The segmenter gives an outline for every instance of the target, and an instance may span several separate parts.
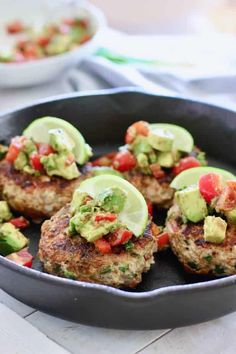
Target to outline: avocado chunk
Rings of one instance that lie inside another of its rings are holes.
[[[27,156],[22,150],[18,155],[14,162],[14,168],[17,170],[24,170],[24,168],[28,165],[28,161]]]
[[[125,193],[122,189],[115,187],[113,188],[108,188],[106,189],[96,197],[97,204],[104,210],[107,211],[115,213],[119,213],[123,210],[127,197]]]
[[[78,189],[74,191],[73,197],[71,203],[71,209],[72,213],[75,213],[78,209],[79,211],[80,206],[83,205],[83,204],[85,200],[88,196],[89,195],[85,192],[80,192]]]
[[[149,143],[154,149],[165,152],[170,151],[172,150],[174,139],[174,135],[170,132],[163,129],[156,129],[152,131],[151,132],[148,136],[148,141]]]
[[[8,205],[6,201],[0,201],[0,223],[2,223],[2,222],[10,220],[12,218],[12,214]]]
[[[170,152],[160,152],[157,157],[157,164],[158,162],[160,166],[163,167],[169,168],[173,166],[175,162],[174,159],[173,154]]]
[[[70,152],[72,151],[74,147],[74,143],[69,137],[63,129],[52,129],[48,132],[49,134],[50,144],[56,152]]]
[[[232,209],[234,210],[226,211],[224,213],[225,215],[229,224],[231,224],[236,225],[236,208]]]
[[[201,195],[198,187],[196,186],[191,186],[181,191],[176,192],[175,196],[177,204],[178,204],[183,215],[190,221],[194,222],[194,223],[198,222],[202,220],[207,216],[208,212],[207,205],[205,201]]]
[[[204,221],[204,238],[207,242],[218,243],[222,243],[224,240],[226,236],[227,223],[220,217],[211,216],[207,216]]]
[[[0,254],[3,256],[7,256],[7,255],[18,251],[25,247],[28,243],[28,239],[13,225],[10,223],[4,223],[0,228]]]
[[[62,177],[69,180],[79,177],[80,173],[77,167],[75,162],[69,165],[67,165],[68,154],[66,153],[60,152],[62,153],[54,154],[49,154],[51,155],[41,157],[41,160],[40,160],[43,165],[46,172],[49,176],[53,176],[54,175]]]
[[[152,147],[149,142],[147,137],[143,136],[138,136],[135,140],[133,144],[131,146],[131,150],[134,152],[135,156],[139,155],[140,153],[144,153],[146,154],[152,152]]]
[[[137,156],[137,160],[138,164],[141,168],[145,168],[149,166],[148,158],[146,154],[142,153],[139,153]]]

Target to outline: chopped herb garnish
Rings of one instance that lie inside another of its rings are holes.
[[[209,264],[211,262],[213,257],[210,255],[206,255],[208,256],[203,257]]]
[[[203,151],[199,152],[197,156],[197,160],[200,162],[201,166],[207,166],[207,163],[205,155],[206,155],[205,152],[201,152]]]
[[[199,268],[198,264],[196,262],[192,261],[191,261],[189,263],[188,261],[188,266],[193,269],[198,270]]]
[[[224,274],[225,272],[224,266],[223,268],[221,265],[216,265],[215,268],[215,273],[220,274]]]
[[[75,272],[74,274],[72,271],[66,270],[64,272],[64,276],[67,278],[75,280],[76,278]]]
[[[134,246],[133,242],[129,240],[129,241],[124,245],[127,251],[132,250]]]
[[[100,274],[103,274],[110,273],[112,269],[110,268],[112,267],[108,266],[106,267],[105,267],[100,270]]]
[[[121,264],[119,267],[119,270],[124,273],[129,269],[129,265],[125,264]]]

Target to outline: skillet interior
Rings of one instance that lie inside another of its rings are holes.
[[[142,119],[151,122],[168,122],[181,125],[187,128],[195,138],[196,144],[206,151],[209,163],[216,166],[227,168],[232,171],[236,172],[236,168],[233,164],[236,154],[236,146],[233,142],[236,137],[236,128],[232,129],[235,123],[232,119],[232,113],[218,108],[200,104],[194,102],[142,94],[138,92],[128,92],[109,95],[103,95],[83,97],[74,97],[67,99],[58,100],[23,109],[19,111],[8,114],[0,120],[0,141],[4,143],[9,142],[11,137],[21,133],[24,128],[34,119],[46,115],[58,116],[69,121],[74,125],[78,127],[94,150],[96,156],[114,150],[117,146],[122,145],[125,131],[132,122]],[[143,282],[133,291],[138,292],[144,292],[170,285],[187,284],[208,280],[210,278],[186,274],[170,250],[158,255],[157,261],[150,271],[143,278]],[[37,254],[40,226],[33,225],[26,232],[30,239],[30,248],[33,254]],[[165,211],[156,211],[155,221],[163,224],[165,217]],[[43,270],[37,258],[34,262],[34,269]]]

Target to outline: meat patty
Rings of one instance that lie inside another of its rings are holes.
[[[10,163],[6,161],[0,161],[0,196],[5,200],[6,200],[12,209],[22,214],[35,220],[39,220],[43,218],[47,218],[53,215],[62,207],[67,203],[71,201],[74,190],[76,189],[84,178],[84,176],[80,176],[79,178],[72,180],[68,180],[58,177],[51,177],[44,175],[38,177],[18,171],[16,171]]]
[[[101,254],[95,247],[93,243],[89,243],[85,239],[78,235],[72,237],[68,236],[67,231],[70,217],[69,212],[69,204],[57,212],[50,220],[43,222],[41,237],[39,245],[39,259],[43,262],[45,271],[63,277],[68,277],[77,280],[108,285],[115,287],[134,287],[142,280],[142,273],[148,271],[154,260],[153,254],[157,249],[157,245],[155,235],[159,230],[156,225],[151,223],[142,237],[132,239],[134,246],[131,251],[125,250],[123,246],[117,248],[113,253],[105,254]]]
[[[206,242],[204,238],[203,222],[196,223],[196,224],[188,222],[187,224],[183,224],[177,204],[175,205],[168,211],[167,230],[169,234],[170,244],[173,251],[186,270],[192,273],[201,274],[206,274],[220,276],[236,274],[236,226],[228,226],[225,241],[219,244]]]
[[[174,190],[170,186],[170,182],[168,178],[161,180],[157,180],[154,176],[146,175],[135,170],[131,170],[131,171],[124,173],[125,178],[139,190],[147,200],[151,201],[154,204],[156,204],[164,208],[169,208],[172,204],[174,194]]]

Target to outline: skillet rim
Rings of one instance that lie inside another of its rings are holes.
[[[236,284],[236,275],[232,275],[227,277],[191,284],[176,285],[166,286],[161,288],[143,292],[130,292],[123,290],[100,284],[89,283],[80,281],[76,281],[69,279],[56,276],[42,272],[41,271],[21,266],[2,256],[0,256],[0,265],[17,273],[20,273],[30,278],[39,279],[48,283],[60,286],[60,285],[67,286],[74,288],[87,288],[88,290],[92,289],[126,299],[139,300],[150,299],[155,297],[177,293],[185,293],[199,291],[206,289],[214,289],[227,287]],[[134,87],[126,87],[122,88],[116,88],[100,90],[91,90],[87,91],[62,94],[49,97],[33,101],[32,103],[20,105],[13,109],[3,110],[0,115],[0,119],[4,118],[4,116],[12,114],[24,109],[28,109],[36,106],[71,98],[91,96],[105,96],[110,95],[136,93],[142,95],[150,96],[185,102],[200,104],[210,108],[212,107],[224,112],[227,111],[236,114],[234,110],[225,108],[217,105],[211,104],[197,100],[187,98],[181,95],[160,95],[156,92],[150,91],[145,89]]]

